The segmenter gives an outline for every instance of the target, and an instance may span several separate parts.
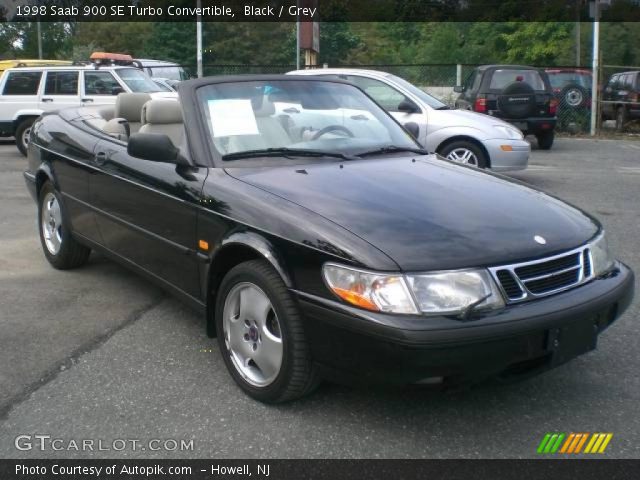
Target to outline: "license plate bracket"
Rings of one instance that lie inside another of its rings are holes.
[[[552,329],[547,332],[547,339],[546,344],[547,348],[552,354],[552,364],[557,365],[567,362],[575,357],[593,350],[597,347],[598,331],[598,327],[595,322],[585,321],[570,324],[557,328]]]

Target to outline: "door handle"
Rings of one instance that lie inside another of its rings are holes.
[[[84,103],[89,102],[93,102],[94,100],[90,98],[82,98],[81,101],[82,102]]]
[[[96,152],[94,159],[95,159],[95,163],[99,165],[103,165],[109,158],[108,154],[104,152],[98,152],[97,154]]]
[[[55,101],[51,98],[42,98],[41,101],[44,102],[52,102]]]

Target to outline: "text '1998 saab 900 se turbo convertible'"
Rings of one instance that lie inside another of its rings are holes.
[[[426,384],[445,387],[495,376],[517,378],[553,367],[595,348],[597,336],[623,312],[632,299],[634,278],[630,269],[610,256],[602,226],[587,214],[528,186],[429,154],[390,116],[359,88],[343,81],[316,77],[246,76],[193,79],[179,84],[179,100],[151,99],[142,94],[122,93],[115,107],[76,108],[45,114],[32,126],[26,182],[38,206],[40,239],[46,259],[59,270],[82,266],[92,249],[120,262],[169,290],[206,314],[208,334],[217,337],[224,362],[235,381],[248,395],[268,403],[295,399],[311,391],[321,379],[361,383]]]

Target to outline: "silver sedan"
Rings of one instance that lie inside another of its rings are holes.
[[[526,169],[530,153],[530,145],[524,138],[521,131],[510,124],[493,117],[469,111],[452,109],[444,103],[403,79],[394,75],[380,71],[357,69],[332,69],[328,68],[288,72],[293,75],[327,75],[347,81],[361,88],[408,129],[425,148],[438,153],[451,160],[497,171],[509,171]]]

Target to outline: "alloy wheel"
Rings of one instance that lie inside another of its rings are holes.
[[[245,381],[256,387],[265,387],[271,384],[279,374],[283,359],[283,343],[282,334],[277,316],[272,304],[267,295],[255,284],[248,282],[242,282],[234,286],[229,292],[225,300],[223,312],[223,329],[225,345],[232,364]]]
[[[41,227],[46,246],[49,252],[53,255],[57,255],[60,250],[62,242],[62,219],[60,207],[58,200],[54,194],[50,192],[46,194],[43,200],[41,212]]]
[[[447,154],[446,159],[457,162],[474,166],[478,167],[478,159],[474,152],[466,148],[456,148]]]

